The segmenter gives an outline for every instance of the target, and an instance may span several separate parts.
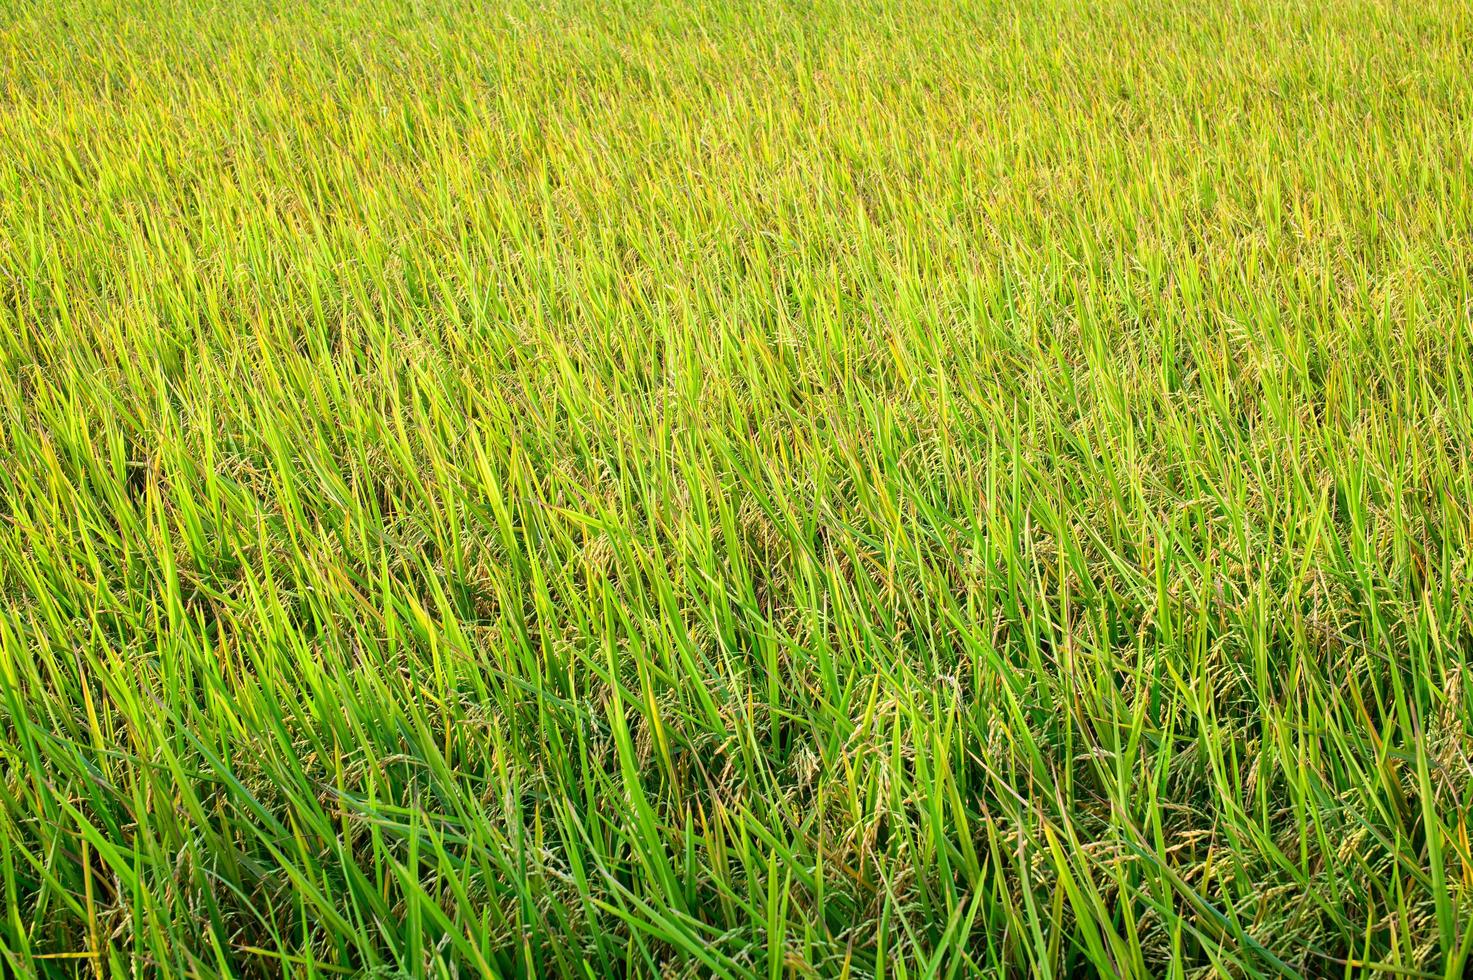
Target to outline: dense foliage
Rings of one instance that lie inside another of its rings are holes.
[[[0,957],[12,975],[569,976],[1347,975],[1363,968],[1454,979],[1473,955],[1473,6],[1454,0],[621,1],[9,0],[0,4]]]

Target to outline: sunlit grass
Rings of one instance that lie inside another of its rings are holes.
[[[1449,0],[990,2],[595,2],[15,0],[0,9],[0,974],[86,976],[926,976],[1465,975],[1473,956],[1473,6]]]

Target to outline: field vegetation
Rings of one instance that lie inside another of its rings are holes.
[[[1473,942],[1473,6],[1459,0],[506,0],[0,0],[0,973],[17,976],[1035,977],[1469,976]]]

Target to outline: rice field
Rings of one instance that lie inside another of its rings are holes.
[[[0,974],[19,977],[957,978],[961,977],[1473,977],[1473,7],[1461,0],[508,0],[0,0]]]

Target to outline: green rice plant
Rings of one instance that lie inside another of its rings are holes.
[[[457,0],[4,0],[0,24],[0,973],[18,976],[1034,977],[1470,976],[1473,936],[1473,6],[1372,0],[927,0],[516,0],[489,6]]]

